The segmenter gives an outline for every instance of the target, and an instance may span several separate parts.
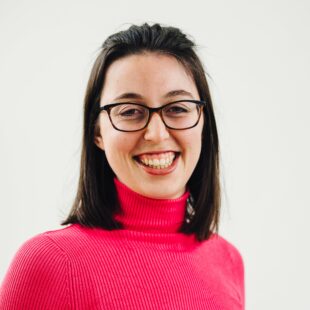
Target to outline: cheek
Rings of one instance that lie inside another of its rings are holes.
[[[113,169],[113,165],[119,165],[130,157],[132,156],[132,151],[136,141],[129,136],[125,133],[114,131],[106,131],[106,135],[103,135],[103,139],[105,147],[105,151],[108,161]]]
[[[182,145],[185,157],[185,160],[188,165],[189,169],[194,169],[199,159],[201,151],[202,141],[201,132],[202,131],[198,130],[196,131],[191,133],[185,134],[182,138]]]
[[[201,129],[197,127],[196,129],[196,127],[191,130],[185,131],[184,131],[182,135],[179,136],[179,140],[181,145],[183,146],[185,150],[190,150],[193,152],[199,152],[201,148],[202,140],[202,131]]]

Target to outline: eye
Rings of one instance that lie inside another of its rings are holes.
[[[184,113],[188,112],[188,109],[185,108],[181,106],[173,105],[175,106],[170,106],[169,108],[164,111],[167,113],[174,113],[172,114]]]
[[[136,109],[133,108],[129,109],[125,109],[119,113],[119,115],[124,117],[129,116],[137,116],[143,114],[143,110],[142,112],[141,109]]]
[[[121,105],[117,107],[118,108],[113,111],[114,113],[114,117],[116,117],[122,119],[126,119],[130,120],[135,119],[139,119],[144,118],[147,112],[146,112],[145,108],[144,108],[141,106],[133,104],[124,104],[126,105]]]
[[[179,117],[187,115],[192,109],[191,105],[186,103],[181,102],[179,103],[170,105],[165,108],[163,112],[164,112],[166,116],[171,117]]]

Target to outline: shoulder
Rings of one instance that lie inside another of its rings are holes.
[[[49,305],[55,309],[61,309],[69,303],[68,282],[70,269],[69,262],[66,254],[63,250],[51,236],[61,233],[56,231],[42,233],[35,236],[26,241],[18,250],[15,255],[5,276],[1,286],[0,297],[0,306],[15,309],[14,306],[18,307],[22,305],[28,309],[32,309],[34,305]]]
[[[221,274],[226,280],[230,278],[230,283],[235,283],[233,285],[238,293],[241,304],[244,304],[245,287],[245,283],[244,263],[242,255],[235,245],[234,245],[223,237],[217,234],[213,234],[210,238],[206,243],[210,242],[210,248],[211,246],[210,254],[213,258],[213,263],[220,267]]]
[[[60,259],[68,259],[69,262],[75,262],[76,258],[85,255],[85,251],[87,247],[87,253],[94,251],[97,253],[100,249],[109,247],[115,245],[114,241],[119,239],[119,231],[111,231],[97,227],[89,227],[78,224],[72,224],[64,228],[44,232],[32,238],[25,243],[20,250],[23,252],[31,251],[34,255],[47,254],[51,251],[50,256],[57,257]]]
[[[24,262],[24,260],[34,262],[39,261],[45,262],[46,266],[52,265],[57,262],[61,262],[65,263],[68,259],[72,250],[78,246],[78,244],[83,243],[84,239],[87,238],[87,230],[91,230],[81,226],[77,224],[73,224],[68,226],[67,227],[43,232],[32,237],[22,244],[22,245],[18,250],[13,261],[17,258],[22,257]]]
[[[52,258],[58,257],[58,260],[66,260],[66,254],[61,245],[61,241],[72,234],[72,228],[68,227],[60,229],[47,231],[36,235],[24,242],[17,252],[14,259],[25,256],[26,261],[35,261],[48,260]]]
[[[240,252],[235,245],[223,237],[218,234],[214,233],[206,240],[202,242],[201,247],[202,252],[203,250],[203,255],[202,255],[205,259],[205,266],[214,276],[219,281],[223,284],[227,293],[228,291],[236,297],[239,301],[241,305],[244,305],[245,288],[244,269],[244,263],[243,258]]]
[[[218,234],[212,234],[210,238],[210,242],[213,243],[217,250],[216,253],[222,257],[226,262],[230,262],[237,267],[238,266],[241,268],[243,268],[244,263],[242,255],[237,247],[229,241],[222,236]]]
[[[8,273],[9,274],[13,271],[18,273],[20,277],[27,277],[29,278],[40,277],[40,275],[56,277],[58,274],[61,278],[65,276],[68,263],[67,255],[59,241],[65,238],[65,235],[70,235],[69,228],[43,232],[32,237],[22,244],[14,256],[9,268]]]
[[[73,241],[74,239],[78,239],[76,235],[79,233],[77,228],[73,225],[64,228],[43,232],[32,237],[23,243],[19,248],[15,254],[7,272],[7,276],[14,274],[18,274],[20,279],[39,278],[41,274],[45,277],[50,276],[54,278],[58,276],[64,278],[67,272],[69,263],[67,247],[70,245],[74,246]]]
[[[17,257],[24,254],[31,257],[27,257],[27,260],[32,259],[40,261],[41,257],[47,264],[59,262],[70,264],[76,261],[77,257],[81,258],[85,256],[85,250],[87,246],[87,254],[90,251],[97,251],[98,247],[98,244],[102,245],[108,245],[111,236],[110,232],[100,228],[89,227],[78,224],[73,224],[63,228],[44,232],[33,237],[24,243],[17,253]]]
[[[208,240],[203,241],[202,245],[202,249],[209,265],[211,265],[223,275],[227,278],[231,279],[239,286],[243,286],[244,278],[244,263],[243,258],[239,250],[230,242],[223,237],[217,234],[212,234]]]

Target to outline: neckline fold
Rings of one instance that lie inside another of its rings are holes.
[[[115,219],[123,225],[125,229],[140,231],[170,233],[176,233],[182,225],[185,217],[186,208],[189,191],[186,191],[181,197],[174,199],[158,199],[147,197],[135,192],[115,178],[113,178],[121,208],[121,212],[115,215]]]

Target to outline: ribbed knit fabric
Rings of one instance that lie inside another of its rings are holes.
[[[190,236],[177,232],[184,218],[188,193],[177,199],[169,200],[149,199],[134,192],[115,179],[117,189],[123,213],[116,218],[123,223],[125,229],[108,231],[101,228],[89,228],[76,224],[57,230],[45,232],[30,239],[19,249],[3,281],[0,293],[0,309],[32,310],[39,309],[177,309],[230,310],[244,309],[244,268],[241,255],[235,247],[219,235],[213,234],[207,241],[197,242],[194,235]]]

